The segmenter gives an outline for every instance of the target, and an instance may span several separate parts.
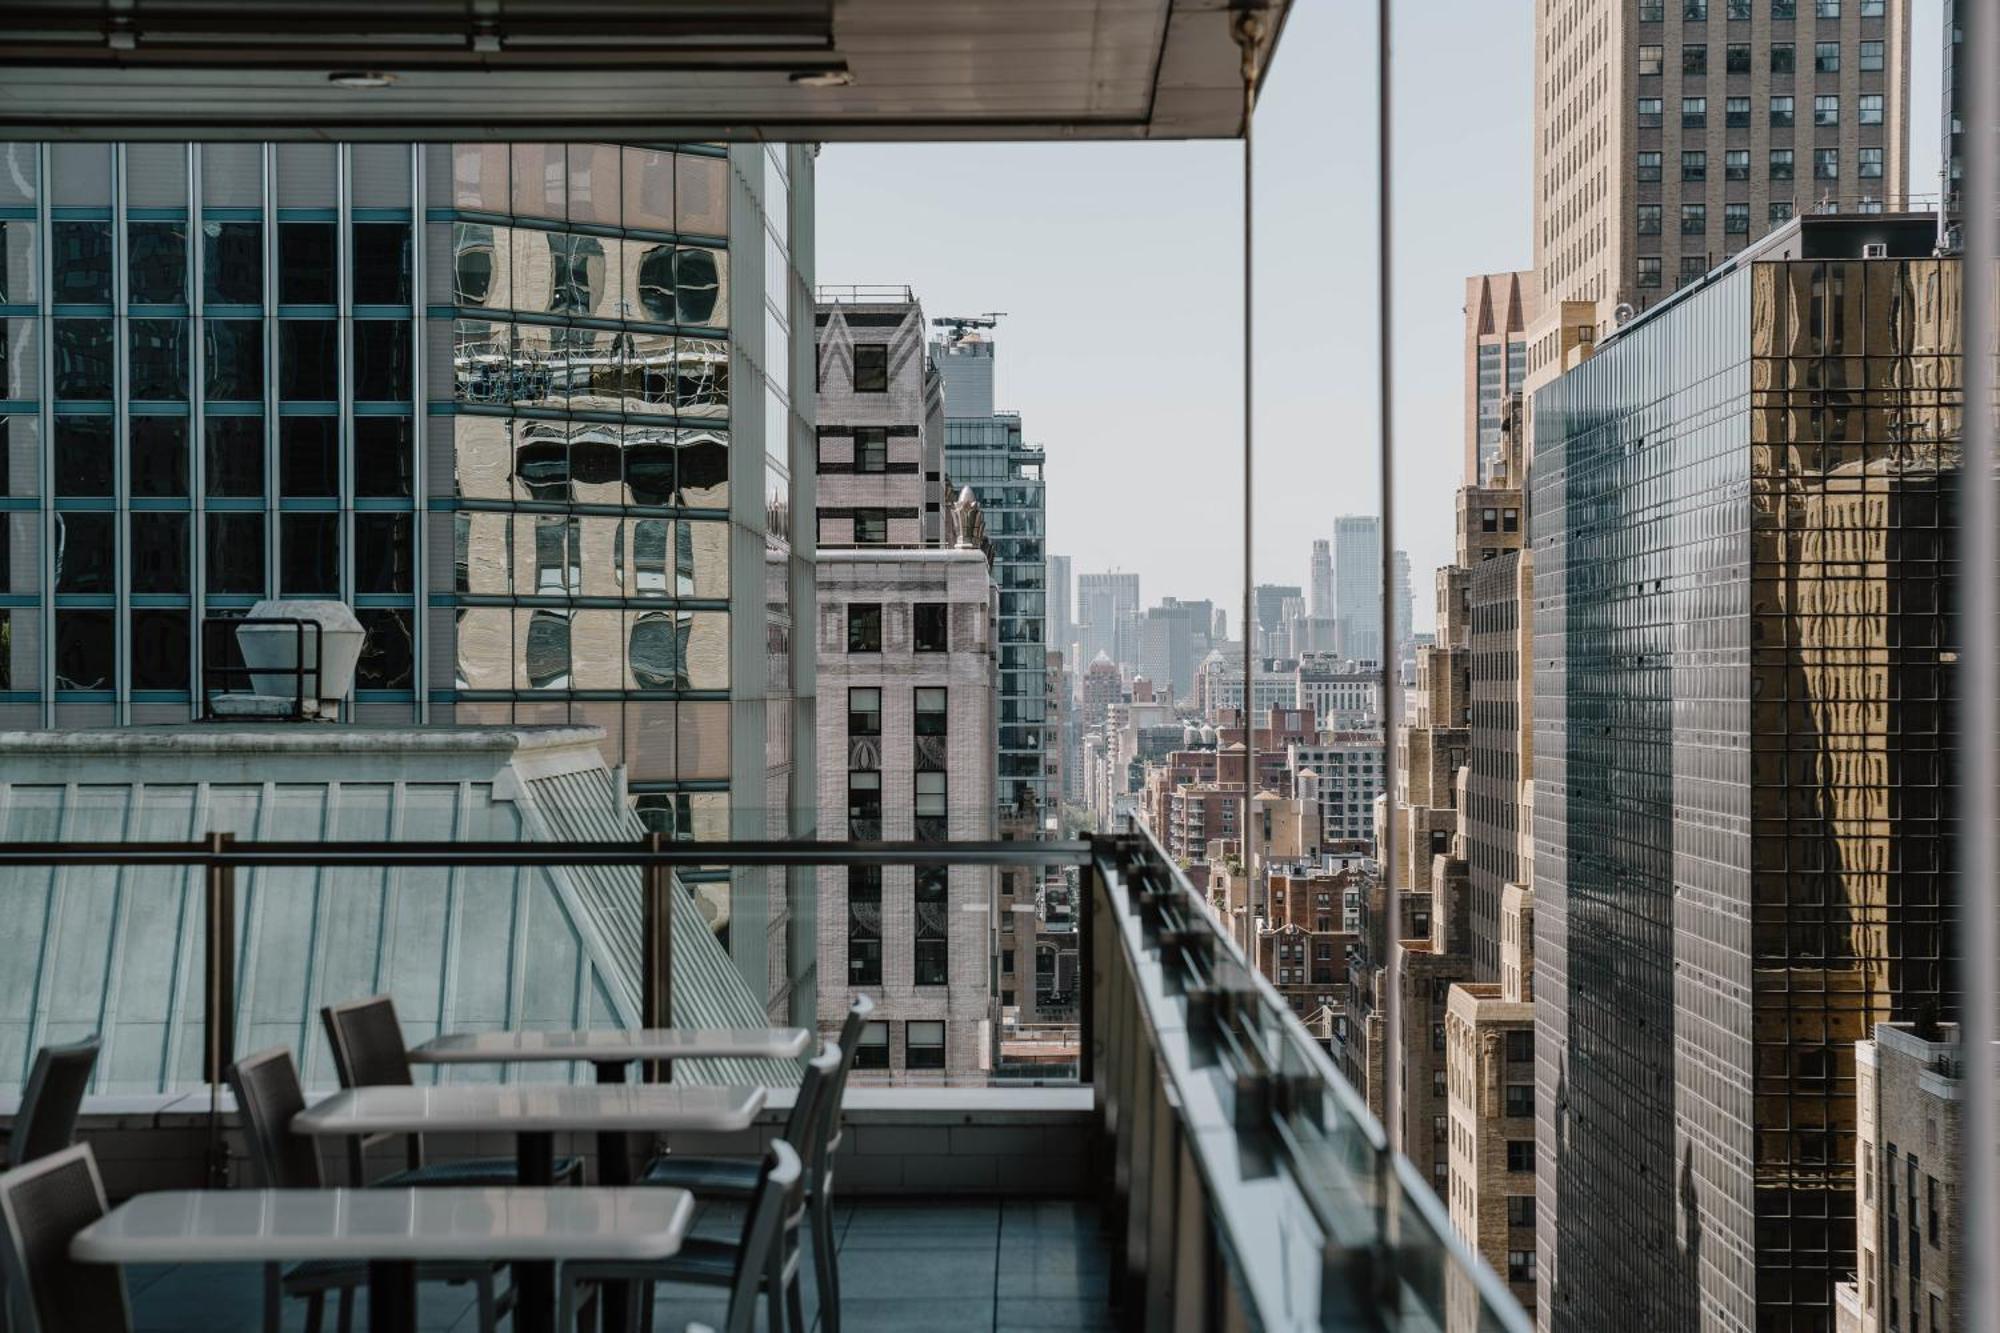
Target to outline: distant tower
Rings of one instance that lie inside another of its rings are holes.
[[[1331,544],[1327,539],[1313,541],[1310,572],[1309,614],[1315,618],[1331,617],[1334,613],[1334,577]]]

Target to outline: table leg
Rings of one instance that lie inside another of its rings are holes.
[[[514,1326],[523,1333],[555,1333],[555,1269],[552,1263],[514,1263],[513,1270],[517,1299],[514,1315]],[[523,1132],[517,1135],[517,1167],[519,1184],[547,1189],[553,1185],[554,1150],[553,1135],[545,1132]]]
[[[368,1312],[370,1333],[417,1333],[416,1273],[414,1264],[373,1260],[368,1265]]]
[[[626,1133],[606,1131],[598,1135],[598,1184],[606,1186],[628,1186],[633,1183],[628,1139]],[[638,1283],[606,1283],[600,1290],[601,1326],[605,1333],[624,1333],[629,1326],[629,1315],[638,1303]],[[596,1082],[600,1084],[621,1084],[627,1082],[627,1063],[622,1061],[602,1061],[594,1064]]]

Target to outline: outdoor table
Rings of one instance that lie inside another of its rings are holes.
[[[293,1117],[293,1132],[320,1137],[368,1137],[379,1134],[488,1133],[511,1130],[516,1136],[520,1183],[524,1186],[552,1185],[555,1131],[596,1132],[742,1131],[752,1126],[767,1097],[762,1086],[611,1085],[517,1085],[371,1086],[343,1090]],[[555,1322],[553,1265],[533,1260],[515,1265],[516,1327],[531,1333],[550,1333]]]
[[[71,1258],[89,1263],[287,1263],[326,1259],[367,1263],[369,1328],[377,1333],[414,1333],[416,1326],[416,1264],[431,1261],[515,1261],[551,1272],[553,1263],[571,1260],[649,1261],[677,1254],[694,1216],[694,1198],[684,1190],[665,1188],[502,1188],[171,1191],[139,1195],[78,1232],[70,1245]]]

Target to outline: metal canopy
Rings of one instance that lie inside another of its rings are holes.
[[[1240,133],[1243,95],[1230,16],[1245,0],[389,0],[247,4],[244,0],[44,0],[0,6],[0,136],[40,139],[727,139],[814,140],[1216,138]],[[1267,12],[1273,46],[1292,0],[1249,0]]]

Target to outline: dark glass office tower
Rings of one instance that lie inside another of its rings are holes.
[[[1957,261],[1930,258],[1932,218],[1807,218],[1607,340],[1593,358],[1537,395],[1534,488],[1537,986],[1540,1293],[1546,1326],[1831,1330],[1833,1281],[1854,1271],[1855,1123],[1853,1044],[1877,1023],[1955,1008],[1943,960],[1952,810],[1951,530],[1958,465],[1959,329]]]

